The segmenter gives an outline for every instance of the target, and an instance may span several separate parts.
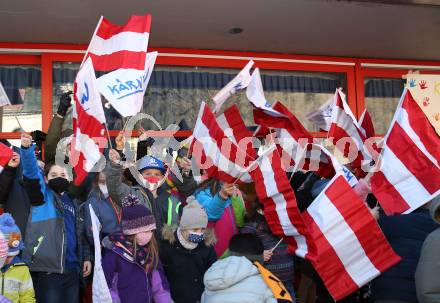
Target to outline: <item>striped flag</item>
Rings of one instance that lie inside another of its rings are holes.
[[[303,219],[308,228],[309,241],[313,243],[316,249],[309,259],[322,279],[329,292],[336,301],[342,299],[378,276],[386,270],[400,261],[400,257],[393,251],[367,206],[355,192],[341,174],[337,174],[302,215]]]
[[[2,143],[0,143],[0,174],[3,170],[5,166],[6,167],[8,164],[13,154],[13,151],[9,147]]]
[[[220,115],[217,118],[218,125],[222,128],[226,136],[242,150],[245,151],[248,156],[248,160],[254,160],[257,156],[255,150],[253,146],[253,133],[248,130],[243,120],[238,106],[234,104]],[[246,167],[249,163],[245,163]]]
[[[440,193],[440,138],[426,116],[409,91],[405,89],[398,106],[389,130],[385,137],[380,163],[380,170],[375,173],[371,179],[371,189],[387,215],[393,214],[410,213],[431,200]]]
[[[371,116],[367,110],[365,109],[362,114],[358,122],[361,131],[366,138],[376,137],[375,136],[375,131],[373,123]]]
[[[270,227],[273,234],[284,238],[289,245],[290,249],[296,253],[296,254],[304,259],[310,250],[315,250],[312,243],[308,242],[307,238],[308,232],[307,227],[302,220],[293,190],[282,166],[280,156],[276,148],[270,154],[261,157],[256,161],[260,162],[258,167],[250,172],[255,185],[257,195],[264,208],[264,215]]]
[[[360,128],[356,119],[350,109],[343,96],[341,91],[338,88],[335,93],[332,113],[331,126],[327,136],[341,153],[351,161],[351,166],[354,168],[364,168],[363,175],[372,163],[372,150],[365,148],[364,143],[366,139]]]
[[[104,129],[105,117],[101,101],[101,97],[97,88],[95,74],[90,57],[83,64],[77,74],[74,84],[73,128],[74,136],[71,146],[72,151],[71,156],[76,178],[75,179],[75,184],[79,185],[85,178],[102,156],[103,149],[107,143],[104,133]]]
[[[98,86],[100,91],[110,103],[122,116],[126,117],[135,114],[140,111],[143,101],[143,97],[158,53],[154,53],[147,55],[147,51],[151,21],[151,15],[143,16],[131,16],[126,24],[121,26],[113,24],[105,18],[101,17],[97,27],[89,45],[85,58],[91,58],[95,71],[109,72],[98,79]]]
[[[209,176],[228,183],[233,183],[238,179],[242,182],[249,183],[252,181],[250,176],[246,169],[246,164],[252,162],[251,158],[231,140],[218,123],[214,114],[206,103],[202,102],[195,127],[193,133],[193,139],[190,150],[200,169],[204,169]]]
[[[335,172],[327,156],[321,153],[321,150],[313,147],[313,145],[308,143],[313,143],[313,137],[304,127],[294,114],[291,113],[285,105],[278,101],[273,105],[273,109],[285,116],[283,117],[275,117],[258,108],[254,108],[254,119],[256,123],[264,127],[271,127],[276,128],[278,150],[282,156],[282,160],[284,167],[291,168],[296,164],[295,162],[299,151],[307,145],[308,153],[301,168],[305,170],[309,170],[316,171],[321,177],[329,178],[333,176]]]

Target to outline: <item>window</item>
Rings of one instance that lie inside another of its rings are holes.
[[[191,130],[194,127],[201,101],[206,101],[212,107],[212,97],[240,71],[235,69],[161,66],[155,66],[144,100],[143,112],[153,116],[163,128],[172,123],[179,123],[183,118]],[[283,102],[298,117],[305,127],[312,131],[318,131],[315,126],[308,122],[305,117],[309,112],[317,108],[333,96],[336,88],[346,86],[346,78],[344,73],[293,72],[287,71],[274,71],[262,70],[261,72],[266,98],[272,103],[278,100]],[[254,125],[252,111],[244,90],[228,99],[222,110],[235,103],[239,106],[243,117],[248,125]],[[106,111],[106,115],[109,129],[122,129],[124,123],[118,113],[111,109]],[[145,129],[156,129],[153,123],[146,121],[142,124]]]
[[[40,66],[24,65],[0,65],[0,81],[12,105],[7,105],[0,108],[0,130],[3,132],[20,132],[22,127],[24,131],[41,130],[42,125],[41,104],[41,73]]]
[[[371,114],[376,133],[377,134],[385,134],[389,127],[398,103],[402,94],[404,86],[404,80],[397,78],[365,78],[364,82],[365,86],[365,106],[369,113]]]

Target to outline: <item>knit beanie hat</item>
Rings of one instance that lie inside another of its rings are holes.
[[[2,268],[5,262],[8,255],[9,248],[8,246],[8,242],[5,238],[3,234],[3,233],[0,232],[0,268]]]
[[[195,196],[191,196],[187,198],[187,205],[183,209],[181,218],[179,226],[181,230],[185,230],[201,228],[206,228],[208,224],[208,217],[205,210],[200,204],[194,197]]]
[[[121,224],[122,230],[125,235],[134,235],[141,232],[152,231],[156,229],[156,224],[154,216],[148,208],[140,203],[139,198],[133,194],[129,194],[127,197],[122,200],[122,213]]]
[[[258,236],[248,233],[243,234],[239,234],[235,235],[230,239],[229,246],[230,256],[244,256],[252,262],[257,261],[262,263],[263,259],[264,246]]]
[[[15,221],[10,213],[5,213],[0,216],[0,230],[3,234],[5,238],[8,242],[9,249],[8,256],[14,256],[18,255],[20,251],[25,247],[22,240],[21,231],[15,223]]]

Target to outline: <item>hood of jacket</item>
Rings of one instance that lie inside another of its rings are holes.
[[[204,279],[204,283],[207,290],[214,291],[223,290],[229,288],[234,285],[240,282],[249,277],[254,276],[258,276],[259,272],[256,266],[255,266],[245,257],[232,256],[221,260],[219,260],[212,265],[205,274]]]
[[[162,229],[162,235],[163,239],[167,241],[171,244],[174,245],[176,242],[176,235],[175,233],[177,229],[177,226],[173,226],[165,225]],[[208,227],[205,231],[205,238],[204,243],[207,247],[212,246],[216,243],[217,240],[215,234],[213,230],[209,228]]]
[[[440,196],[437,197],[432,200],[432,202],[430,208],[430,213],[434,221],[440,224]]]

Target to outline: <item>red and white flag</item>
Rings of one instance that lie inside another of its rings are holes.
[[[105,118],[100,95],[97,87],[94,69],[90,57],[83,64],[77,74],[74,84],[73,128],[74,136],[71,146],[72,152],[72,159],[74,170],[76,175],[75,184],[79,185],[100,159],[104,148],[107,144],[107,140],[104,136],[105,130],[104,126]]]
[[[101,17],[97,27],[89,45],[85,58],[91,58],[95,70],[109,72],[100,77],[97,82],[100,91],[118,112],[125,117],[135,114],[140,111],[146,87],[153,68],[157,53],[153,53],[147,56],[147,51],[151,21],[151,15],[143,16],[131,16],[126,24],[121,26],[113,24],[105,18]]]
[[[250,70],[254,64],[254,63],[251,59],[244,68],[224,87],[212,98],[215,104],[214,112],[218,112],[222,104],[231,96],[241,90],[247,87],[251,79]]]
[[[253,146],[253,133],[249,130],[247,128],[243,120],[238,106],[234,104],[220,115],[217,118],[218,125],[222,128],[226,136],[232,140],[238,147],[240,149],[246,152],[250,159],[256,159],[257,155]],[[244,163],[246,167],[249,163]]]
[[[3,170],[5,166],[6,167],[8,164],[13,154],[13,151],[9,147],[2,143],[0,143],[0,174]]]
[[[276,140],[283,164],[286,169],[291,168],[295,165],[300,151],[307,145],[308,152],[301,169],[315,171],[322,177],[329,178],[333,176],[335,172],[328,158],[325,154],[321,153],[321,149],[316,147],[308,143],[313,143],[313,138],[309,132],[304,127],[294,114],[293,115],[283,103],[276,101],[272,108],[285,116],[283,117],[275,117],[258,108],[254,108],[254,121],[261,126],[266,127],[276,128],[277,137]]]
[[[440,138],[426,116],[409,91],[405,89],[398,106],[389,130],[385,137],[380,162],[380,169],[371,177],[371,186],[372,190],[387,215],[393,214],[410,213],[431,200],[440,193]]]
[[[308,228],[308,238],[314,245],[315,251],[310,251],[309,259],[322,279],[329,292],[336,301],[342,299],[378,276],[386,270],[400,261],[400,257],[394,252],[365,203],[351,187],[341,174],[337,174],[302,215],[304,222]]]
[[[376,155],[378,151],[374,154],[374,145],[368,148],[368,147],[364,145],[366,138],[360,129],[357,121],[346,102],[344,97],[338,88],[335,93],[332,114],[332,123],[329,131],[327,137],[332,140],[337,149],[347,158],[351,161],[352,168],[362,168],[365,170],[361,174],[365,174],[371,166],[373,158],[373,154]]]
[[[190,150],[193,157],[201,169],[205,170],[209,176],[225,182],[232,183],[238,179],[242,182],[248,183],[252,182],[250,175],[246,170],[246,164],[252,162],[252,160],[245,150],[241,149],[231,140],[218,123],[216,117],[205,102],[202,102],[196,123],[193,133],[193,139]]]
[[[255,184],[256,192],[260,201],[264,207],[264,215],[274,235],[283,237],[288,245],[293,252],[304,259],[310,250],[315,250],[310,247],[314,245],[307,240],[308,230],[302,219],[296,200],[294,192],[287,177],[285,172],[282,167],[280,156],[276,148],[269,154],[258,158],[259,165],[253,170],[250,173]]]
[[[367,110],[365,109],[362,114],[360,118],[358,123],[360,127],[360,129],[365,137],[368,138],[375,137],[375,131],[373,123],[371,116]]]

